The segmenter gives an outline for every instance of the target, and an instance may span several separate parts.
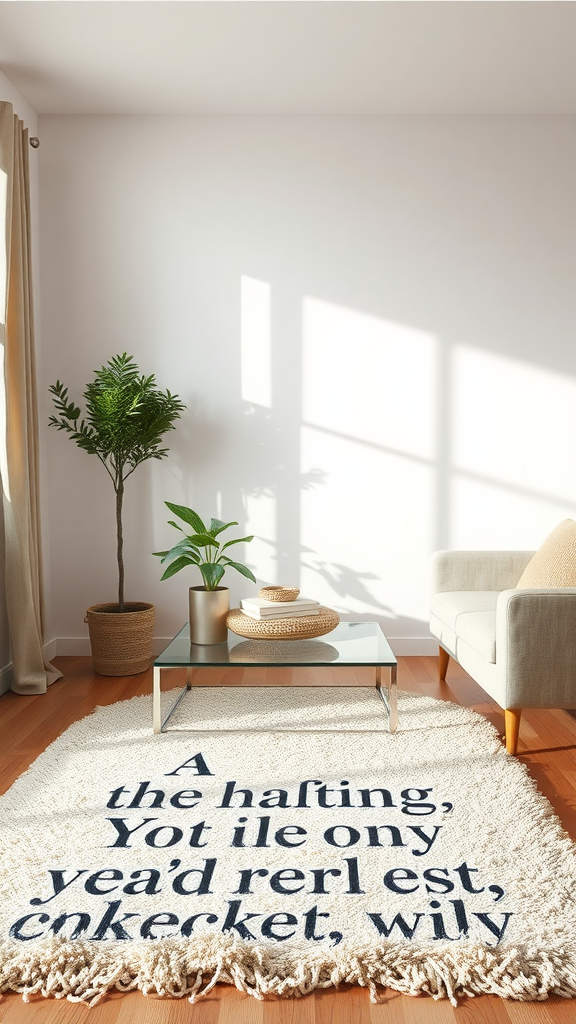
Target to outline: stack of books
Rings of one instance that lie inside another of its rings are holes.
[[[300,597],[293,601],[281,602],[274,602],[257,597],[240,600],[240,608],[243,613],[253,619],[264,620],[305,616],[318,615],[321,606],[318,601]]]

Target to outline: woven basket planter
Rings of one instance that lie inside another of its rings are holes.
[[[99,604],[88,609],[85,620],[88,624],[94,669],[96,673],[106,676],[128,676],[142,673],[149,668],[152,658],[152,642],[155,612],[154,605],[141,602],[131,602],[126,604],[126,612],[118,613],[118,603]]]

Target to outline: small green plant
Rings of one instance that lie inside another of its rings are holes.
[[[118,612],[125,611],[124,590],[123,531],[122,516],[125,481],[142,462],[151,459],[163,459],[168,453],[168,449],[160,447],[164,433],[172,429],[185,405],[169,391],[162,392],[156,388],[155,376],[142,376],[132,357],[125,353],[116,356],[94,373],[94,380],[88,384],[83,394],[86,406],[85,418],[81,418],[81,409],[68,396],[68,390],[59,380],[49,388],[58,415],[49,417],[49,425],[67,432],[77,446],[98,457],[112,480],[116,497],[117,556],[118,572]]]
[[[223,544],[217,539],[219,535],[230,527],[238,525],[237,521],[226,523],[218,519],[211,518],[210,528],[206,527],[199,515],[193,509],[172,503],[164,502],[170,510],[193,529],[194,533],[187,535],[181,526],[172,520],[168,521],[170,525],[184,533],[184,538],[167,551],[153,552],[165,563],[169,563],[160,579],[165,580],[191,564],[199,567],[206,590],[211,591],[217,588],[227,568],[233,568],[255,583],[256,579],[251,570],[241,563],[234,561],[223,552],[235,544],[252,541],[253,535],[227,541]]]

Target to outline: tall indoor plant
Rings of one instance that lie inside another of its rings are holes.
[[[144,671],[150,663],[154,610],[153,606],[142,602],[126,602],[124,594],[123,509],[125,482],[140,464],[150,459],[163,459],[169,451],[161,446],[164,434],[171,430],[185,405],[169,391],[160,391],[156,386],[155,375],[142,376],[132,356],[122,353],[94,372],[94,378],[87,386],[83,394],[86,410],[84,418],[76,403],[69,398],[67,389],[59,380],[49,388],[57,414],[50,417],[48,425],[67,432],[76,445],[100,460],[112,482],[115,494],[116,522],[116,552],[118,572],[118,602],[89,607],[87,614],[95,670],[104,675],[125,675]]]

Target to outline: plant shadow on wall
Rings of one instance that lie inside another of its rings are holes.
[[[190,436],[198,439],[194,463],[206,483],[207,497],[213,497],[216,491],[229,496],[230,500],[248,496],[277,496],[284,486],[305,490],[321,485],[325,476],[323,470],[314,468],[305,473],[294,475],[286,460],[286,430],[270,410],[239,401],[235,407],[228,406],[226,416],[218,418],[206,412],[204,403],[200,400],[192,398],[189,403],[188,427]]]
[[[178,482],[177,489],[192,500],[190,486],[193,481],[194,504],[200,509],[215,509],[225,520],[232,516],[239,521],[241,530],[255,535],[249,554],[249,562],[260,584],[278,582],[298,585],[303,569],[317,577],[323,591],[331,594],[330,604],[343,614],[360,621],[377,621],[388,630],[399,619],[393,608],[379,600],[369,584],[379,579],[376,573],[320,558],[315,550],[300,539],[300,494],[318,491],[329,486],[328,471],[316,465],[301,473],[298,447],[299,425],[296,432],[270,409],[240,400],[227,406],[224,416],[209,411],[205,401],[197,396],[187,397],[188,410],[171,452],[170,471]],[[402,622],[421,631],[423,621],[402,616]],[[262,508],[270,511],[261,526],[257,518]],[[364,610],[351,612],[351,605]],[[283,518],[282,529],[278,529],[278,520]],[[314,585],[309,583],[307,588],[314,592]],[[294,513],[283,516],[287,509]]]
[[[228,340],[232,371],[227,392],[218,392],[218,406],[193,400],[171,461],[180,491],[166,496],[226,520],[238,520],[241,531],[255,536],[250,552],[251,566],[260,582],[298,585],[304,594],[336,608],[344,616],[375,620],[396,634],[425,635],[427,558],[440,539],[434,535],[436,521],[444,518],[433,504],[445,491],[439,451],[437,384],[440,351],[437,339],[429,333],[310,296],[301,288],[289,298],[262,280],[241,281],[239,347],[236,351],[233,322]],[[165,548],[164,536],[157,535],[156,547]]]
[[[370,590],[365,581],[378,580],[377,574],[370,572],[358,572],[342,564],[324,562],[320,560],[302,561],[303,567],[318,575],[340,599],[332,602],[334,608],[344,616],[348,614],[355,621],[378,622],[387,635],[392,635],[391,630],[400,619],[403,627],[410,629],[410,636],[416,635],[415,630],[421,631],[424,624],[422,620],[404,615],[398,616],[391,606],[383,603]],[[374,609],[373,611],[350,612],[350,601],[356,604],[360,603]]]
[[[291,500],[301,492],[323,486],[325,473],[316,467],[302,474],[293,464],[292,439],[289,432],[272,411],[240,400],[227,406],[225,414],[220,416],[208,411],[202,399],[192,396],[188,402],[188,412],[172,451],[171,468],[185,494],[194,473],[194,501],[198,508],[214,508],[219,504],[222,517],[235,516],[244,530],[250,514],[249,499],[281,505],[289,495]],[[298,518],[283,541],[283,546],[293,558],[292,571],[295,575],[293,582],[297,582],[301,553],[307,550],[300,545]],[[270,549],[274,561],[278,558],[279,543],[275,537],[256,528],[249,528],[261,545]],[[257,571],[257,575],[262,582],[274,582]],[[189,453],[192,449],[194,453],[192,464]]]
[[[318,574],[331,588],[336,595],[343,599],[349,598],[383,610],[378,604],[377,598],[370,591],[365,581],[378,579],[377,574],[370,572],[357,572],[342,564],[325,562],[319,559],[308,562],[303,562],[303,566]],[[393,616],[392,608],[384,608],[385,612]]]

